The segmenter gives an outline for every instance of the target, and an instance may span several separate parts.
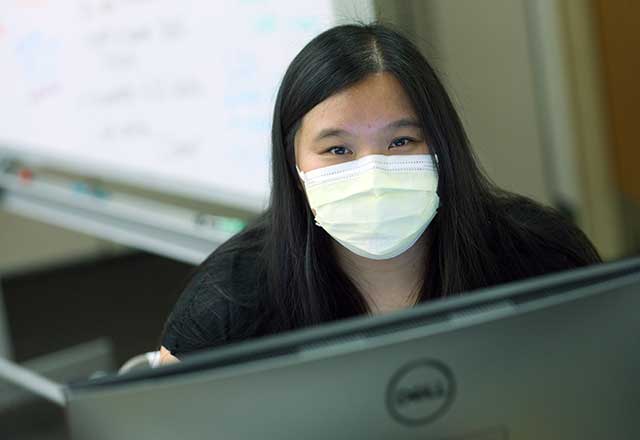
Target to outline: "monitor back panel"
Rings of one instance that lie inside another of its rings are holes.
[[[369,340],[351,340],[337,345],[313,348],[295,355],[220,369],[84,392],[70,396],[68,418],[73,439],[111,440],[129,438],[140,440],[185,439],[274,439],[283,440],[346,439],[443,440],[640,439],[640,293],[636,284],[550,306],[524,311],[488,321],[465,316],[449,323],[423,327]]]

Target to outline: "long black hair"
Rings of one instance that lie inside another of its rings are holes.
[[[275,104],[272,129],[272,187],[269,207],[253,225],[220,248],[219,252],[235,252],[251,246],[259,250],[263,289],[254,307],[261,312],[258,325],[269,333],[316,324],[369,312],[363,296],[338,264],[332,250],[331,239],[323,229],[316,226],[295,168],[294,137],[304,115],[324,100],[374,73],[389,72],[399,80],[410,99],[423,128],[430,151],[438,155],[438,189],[441,205],[428,229],[427,254],[424,264],[424,280],[419,301],[442,297],[521,278],[601,261],[599,255],[584,234],[553,209],[543,207],[529,199],[498,189],[480,170],[460,120],[445,90],[434,70],[410,40],[386,25],[375,23],[342,25],[327,30],[309,42],[290,64],[281,83]]]

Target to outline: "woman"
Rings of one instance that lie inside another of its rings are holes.
[[[270,206],[251,226],[221,246],[200,265],[165,324],[161,344],[162,362],[172,362],[189,352],[241,340],[369,313],[382,313],[492,285],[599,262],[601,257],[583,233],[553,210],[496,187],[480,172],[459,118],[433,69],[409,40],[381,24],[337,26],[317,36],[293,60],[284,77],[276,99],[272,130],[272,184]]]

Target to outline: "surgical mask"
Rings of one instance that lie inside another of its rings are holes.
[[[434,157],[428,154],[414,155],[368,155],[360,159],[317,169],[304,173],[298,169],[299,176],[303,182],[310,206],[315,212],[316,225],[321,227],[338,242],[352,252],[363,257],[379,260],[392,258],[401,254],[415,244],[434,217],[439,206],[437,191],[438,178]]]

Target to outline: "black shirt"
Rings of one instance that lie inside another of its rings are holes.
[[[185,288],[165,323],[161,338],[161,344],[177,357],[187,353],[228,343],[233,337],[230,332],[229,322],[257,322],[257,299],[264,288],[264,283],[261,279],[259,248],[251,247],[235,252],[214,252],[198,269]],[[263,333],[258,327],[249,331],[255,336],[259,336]]]
[[[187,353],[270,333],[269,329],[261,327],[265,311],[261,309],[259,298],[266,293],[264,265],[260,252],[261,237],[255,236],[249,240],[254,246],[243,246],[231,252],[217,250],[199,267],[183,292],[165,323],[161,336],[161,344],[178,358]],[[526,231],[528,238],[524,239],[519,232],[515,235],[506,233],[503,229],[496,228],[494,240],[505,241],[505,237],[512,235],[510,242],[513,246],[503,246],[501,254],[495,256],[498,265],[507,268],[514,257],[511,253],[516,252],[525,269],[517,276],[506,275],[495,283],[507,282],[517,279],[581,266],[599,261],[599,256],[584,234],[575,226],[552,212],[532,203],[518,203],[505,207],[504,215],[515,221],[517,231]],[[505,253],[504,249],[512,250]]]

